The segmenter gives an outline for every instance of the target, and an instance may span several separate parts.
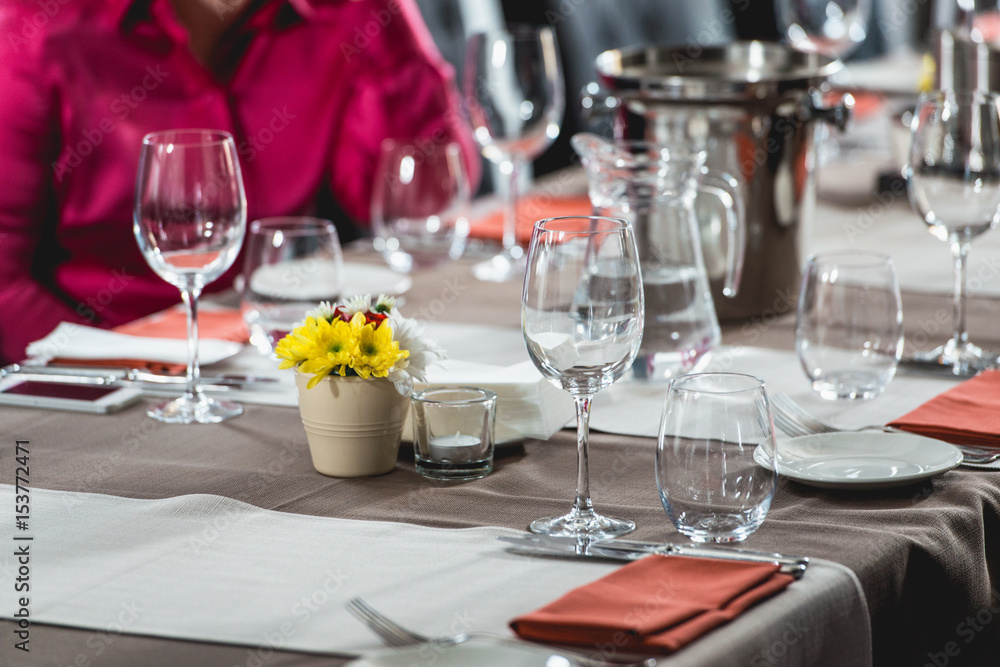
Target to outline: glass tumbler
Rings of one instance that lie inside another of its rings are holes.
[[[343,265],[342,252],[335,226],[330,220],[308,217],[278,217],[256,220],[250,225],[244,261],[241,309],[244,321],[250,331],[251,343],[263,354],[271,354],[277,342],[305,318],[305,314],[321,301],[335,302],[342,297]]]
[[[676,377],[669,382],[660,428],[656,458],[656,478],[662,504],[678,532],[697,542],[734,542],[743,540],[761,526],[770,507],[776,484],[774,435],[773,422],[763,380],[756,377],[734,373],[703,373]]]
[[[803,275],[798,304],[796,327],[796,348],[800,362],[815,391],[824,399],[870,399],[881,393],[894,377],[903,347],[903,324],[900,292],[892,261],[888,256],[878,253],[843,251],[817,254],[810,257]]]
[[[492,471],[494,454],[494,435],[497,395],[490,390],[471,387],[433,387],[414,393],[412,399],[414,435],[415,467],[417,472],[430,479],[454,480],[470,480],[484,477]]]

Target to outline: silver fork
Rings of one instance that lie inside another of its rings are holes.
[[[388,646],[397,648],[425,644],[430,644],[442,647],[457,645],[472,639],[481,638],[500,643],[523,646],[537,646],[537,645],[503,636],[479,632],[465,633],[449,636],[434,637],[415,632],[390,619],[372,607],[367,601],[360,597],[354,597],[347,602],[346,609],[370,629]],[[595,659],[575,653],[570,653],[558,648],[558,651],[580,667],[594,667],[610,664],[602,659]],[[620,667],[653,667],[656,661],[651,658],[636,662],[616,663]]]
[[[880,424],[874,424],[853,428],[839,427],[819,419],[786,395],[779,393],[773,393],[769,395],[772,404],[774,421],[780,430],[793,437],[816,434],[840,432],[859,432],[869,430],[878,430],[890,433],[907,433],[904,430]],[[994,450],[971,445],[955,445],[963,454],[963,462],[970,464],[988,464],[1000,459],[1000,454]]]

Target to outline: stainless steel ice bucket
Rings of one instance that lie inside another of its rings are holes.
[[[740,179],[748,226],[747,249],[742,285],[736,299],[721,298],[726,265],[726,229],[724,212],[710,210],[718,203],[710,199],[699,201],[699,215],[706,266],[719,319],[730,321],[789,311],[794,305],[815,198],[815,133],[819,121],[843,128],[850,113],[851,96],[831,95],[825,86],[829,76],[841,68],[840,62],[820,55],[797,52],[779,44],[751,41],[710,48],[692,45],[625,48],[603,52],[596,61],[598,79],[614,104],[614,134],[617,139],[643,139],[649,142],[684,142],[708,149],[708,167],[735,175]]]

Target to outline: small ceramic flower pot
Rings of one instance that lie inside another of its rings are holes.
[[[394,469],[410,399],[409,395],[400,395],[392,383],[384,379],[365,379],[358,377],[326,377],[311,389],[305,388],[311,375],[295,372],[301,418],[306,432],[314,467],[322,474],[337,477],[353,477],[386,474]]]

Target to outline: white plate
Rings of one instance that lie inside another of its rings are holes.
[[[571,667],[581,664],[576,660],[540,646],[497,643],[480,640],[471,640],[461,644],[444,647],[429,645],[384,650],[372,653],[350,663],[356,667],[412,667],[416,665],[433,665],[437,667],[564,667]]]
[[[343,266],[343,287],[342,294],[345,299],[358,294],[371,294],[374,298],[380,294],[397,295],[404,293],[412,286],[412,279],[408,276],[397,273],[388,268],[371,264],[346,262]]]
[[[941,474],[958,466],[962,460],[962,454],[957,448],[945,442],[912,434],[872,432],[848,433],[844,432],[804,436],[781,441],[778,445],[778,474],[802,483],[823,488],[838,488],[877,489],[914,483]],[[759,448],[753,453],[756,463],[769,467],[767,457]]]

